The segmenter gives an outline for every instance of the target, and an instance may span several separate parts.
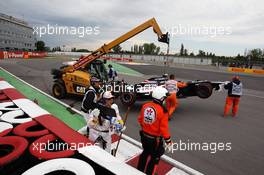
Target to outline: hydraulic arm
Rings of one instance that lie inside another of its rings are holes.
[[[158,37],[158,41],[163,42],[169,44],[169,40],[168,33],[164,34],[162,33],[160,28],[155,19],[156,18],[153,18],[136,27],[130,31],[124,34],[111,42],[107,44],[105,44],[95,51],[76,62],[73,66],[66,67],[64,70],[64,72],[72,72],[79,69],[84,67],[91,62],[99,58],[103,55],[111,51],[112,48],[122,43],[136,35],[151,27],[152,27],[154,32],[156,33]]]

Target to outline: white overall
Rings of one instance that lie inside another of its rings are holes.
[[[88,113],[81,111],[81,113],[86,122],[87,123],[91,117],[92,117],[90,113],[91,113],[92,110],[88,111]],[[77,131],[83,135],[87,135],[88,134],[87,131],[87,126],[85,126],[83,127]],[[95,94],[95,98],[93,100],[94,103],[97,103],[99,99],[98,99],[96,94]],[[95,92],[95,90],[92,86],[88,88],[90,89],[88,90],[87,93],[89,90],[91,90]],[[86,98],[86,94],[88,94],[86,93],[84,97],[84,99]],[[82,106],[83,108],[83,103]]]

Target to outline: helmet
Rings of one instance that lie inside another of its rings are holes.
[[[168,77],[168,73],[167,75],[166,73],[162,75],[163,78],[167,78]]]
[[[99,78],[95,77],[91,77],[90,81],[92,82],[90,83],[98,82],[102,82]]]
[[[159,86],[155,88],[152,93],[152,98],[159,100],[161,100],[161,101],[165,99],[169,94],[166,88],[162,87],[163,86]]]
[[[107,91],[103,93],[103,98],[105,99],[109,99],[114,98],[114,97],[111,92],[112,91]]]
[[[238,76],[233,76],[232,80],[240,80],[240,77]]]

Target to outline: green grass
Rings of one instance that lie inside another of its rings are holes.
[[[13,86],[25,96],[29,99],[32,100],[37,99],[39,104],[42,108],[46,110],[50,113],[64,122],[69,126],[74,129],[77,130],[85,125],[85,120],[80,115],[76,114],[71,114],[66,108],[66,107],[38,91],[19,80],[10,74],[0,69],[0,77],[4,78],[5,80]]]

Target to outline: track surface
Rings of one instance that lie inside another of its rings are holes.
[[[233,75],[233,73],[225,72],[227,73],[221,72],[214,72],[206,70],[197,70],[182,68],[166,67],[166,73],[171,74],[173,74],[172,73],[176,75],[176,78],[179,78],[191,80],[205,80],[216,81],[214,80],[221,81],[226,81],[231,79]],[[240,75],[240,76],[244,84],[244,87],[248,89],[258,90],[260,91],[264,91],[264,76],[259,76],[245,75]],[[128,67],[147,75],[161,75],[165,69],[161,66],[151,65],[125,65]]]
[[[249,88],[244,91],[245,95],[241,100],[239,115],[237,118],[222,118],[226,92],[215,92],[211,98],[205,100],[195,97],[180,100],[180,106],[174,114],[173,118],[170,122],[170,128],[172,139],[178,143],[182,140],[184,142],[206,143],[215,142],[231,142],[232,151],[219,151],[213,154],[208,151],[176,151],[172,154],[168,155],[181,162],[205,174],[222,175],[236,175],[263,174],[264,170],[264,154],[263,150],[264,142],[264,117],[263,113],[264,95],[264,79],[260,77],[241,76],[245,87]],[[58,68],[61,64],[61,60],[50,59],[44,60],[25,60],[13,59],[11,60],[0,60],[0,66],[31,84],[48,93],[51,93],[52,79],[50,72],[50,68]],[[224,73],[174,68],[168,68],[167,73],[177,72],[177,77],[188,79],[229,80],[232,74]],[[136,120],[142,102],[138,102],[132,109],[129,116],[127,129],[125,133],[135,139],[139,141],[139,127]],[[162,67],[154,66],[137,66],[128,66],[147,75],[156,75],[162,73]],[[63,101],[69,104],[82,99],[76,98],[68,98]],[[132,81],[140,81],[146,77],[125,77]],[[125,107],[120,106],[120,110],[123,115],[127,111]],[[80,109],[80,102],[76,102],[75,108]]]

